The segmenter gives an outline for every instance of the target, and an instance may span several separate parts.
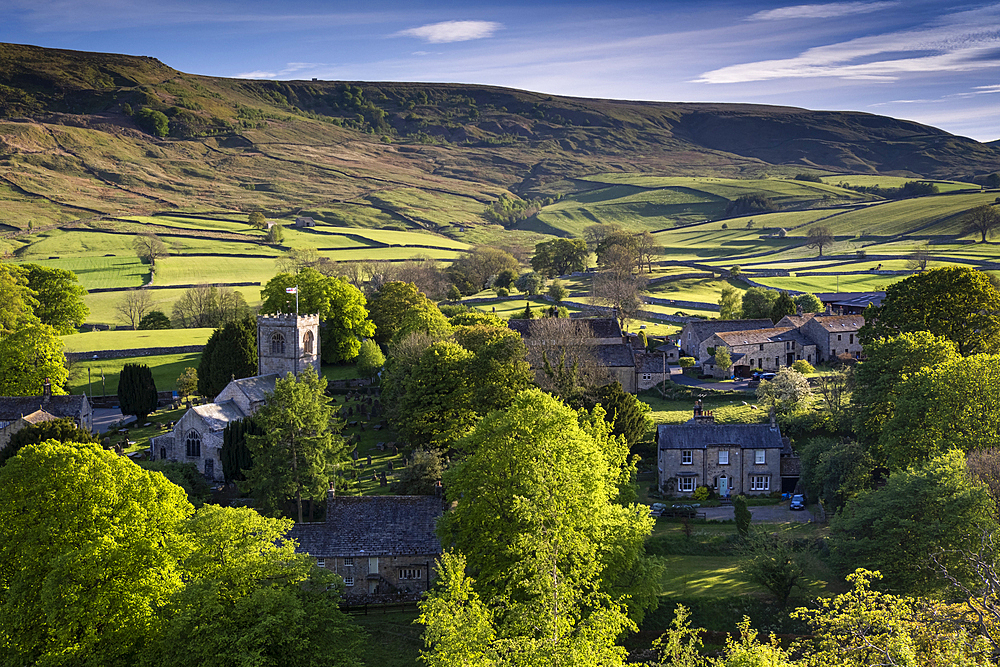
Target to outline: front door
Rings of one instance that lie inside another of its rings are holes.
[[[718,483],[719,485],[719,495],[724,498],[728,497],[729,491],[728,482],[728,478],[725,476],[721,476]]]
[[[795,354],[793,353],[787,353],[786,358],[786,366],[790,367],[794,364],[795,358]]]

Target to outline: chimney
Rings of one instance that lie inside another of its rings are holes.
[[[801,304],[800,304],[796,306],[796,314],[797,316],[801,316],[805,313]]]
[[[325,521],[330,523],[333,512],[333,505],[335,497],[335,490],[334,481],[331,480],[329,483],[329,488],[327,494],[327,508]]]
[[[43,386],[43,402],[47,403],[51,399],[52,393],[50,378],[46,377],[44,381]]]
[[[770,426],[772,430],[776,429],[776,425],[775,410],[773,406],[769,411],[770,419]]]
[[[696,418],[702,415],[702,401],[698,398],[695,403],[694,410],[694,417]]]
[[[832,315],[832,304],[828,303],[826,307],[825,314],[828,315]]]

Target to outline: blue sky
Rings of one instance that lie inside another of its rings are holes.
[[[426,81],[492,84],[561,95],[659,101],[763,103],[819,109],[864,111],[918,121],[982,141],[1000,140],[1000,3],[909,0],[867,0],[809,3],[718,0],[684,1],[562,0],[343,2],[339,0],[242,0],[0,0],[0,41],[61,48],[152,56],[181,71],[212,76],[293,79]]]

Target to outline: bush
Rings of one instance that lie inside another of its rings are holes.
[[[803,374],[810,374],[815,372],[815,368],[807,361],[801,359],[794,362],[792,368],[796,371]]]
[[[683,356],[678,359],[678,365],[685,368],[689,367],[693,367],[695,364],[695,360],[693,357]]]
[[[694,500],[699,502],[708,500],[710,494],[709,490],[707,486],[698,486],[695,490],[691,497],[693,501]]]
[[[142,108],[134,117],[137,123],[141,128],[149,133],[161,138],[167,136],[169,129],[169,121],[166,115],[159,111],[148,108]]]
[[[498,297],[503,298],[507,298],[509,295],[509,289],[502,287],[495,287],[495,291]]]

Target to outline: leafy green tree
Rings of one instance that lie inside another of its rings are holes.
[[[706,666],[706,660],[701,653],[702,644],[701,636],[703,628],[690,628],[690,611],[679,603],[675,609],[673,621],[667,631],[653,642],[652,649],[660,657],[655,667],[702,667]]]
[[[536,296],[541,293],[544,283],[544,277],[539,273],[532,271],[520,275],[515,282],[514,285],[517,290],[529,296]]]
[[[562,281],[556,280],[549,286],[548,294],[557,304],[562,302],[568,295],[568,291]]]
[[[157,391],[153,377],[149,367],[143,364],[135,364],[129,363],[124,365],[120,373],[117,394],[122,414],[135,416],[139,425],[143,424],[148,416],[157,409],[158,402]]]
[[[310,365],[297,378],[290,375],[277,381],[274,393],[253,417],[265,434],[245,436],[253,458],[253,467],[246,472],[245,486],[266,514],[278,514],[287,500],[294,499],[299,523],[303,522],[303,500],[320,501],[324,498],[330,481],[334,479],[337,467],[347,462],[345,441],[330,428],[335,424],[323,384]]]
[[[454,335],[456,342],[473,354],[466,371],[471,391],[471,399],[477,413],[481,416],[493,410],[506,408],[514,399],[516,395],[533,384],[533,374],[526,359],[527,353],[525,343],[519,334],[505,326],[492,324],[481,325],[456,327]]]
[[[808,361],[801,359],[797,359],[792,365],[792,369],[804,375],[815,373],[815,369]]]
[[[13,435],[7,445],[0,450],[0,466],[19,452],[21,448],[31,444],[38,444],[52,439],[59,442],[94,443],[99,439],[86,430],[79,428],[72,418],[64,418],[32,425],[25,427]]]
[[[183,489],[187,495],[188,500],[196,507],[201,507],[211,499],[212,490],[208,481],[194,462],[180,462],[161,460],[154,461],[140,461],[136,463],[146,471],[162,473],[169,481]]]
[[[777,291],[756,287],[750,287],[743,293],[742,302],[742,319],[759,319],[770,318],[774,309],[774,305],[780,295]]]
[[[136,235],[133,239],[133,248],[140,260],[144,261],[150,264],[151,268],[155,271],[155,260],[168,256],[169,254],[168,248],[158,236],[150,232]]]
[[[782,649],[777,639],[772,635],[768,643],[761,643],[758,637],[758,633],[751,628],[751,622],[749,617],[744,616],[743,620],[737,625],[739,640],[731,635],[727,636],[725,648],[721,657],[717,664],[718,667],[794,667],[788,652]]]
[[[171,322],[168,316],[164,313],[160,311],[151,311],[142,316],[138,324],[138,330],[165,330],[171,328]]]
[[[970,268],[953,266],[931,269],[888,286],[881,307],[870,306],[864,313],[865,324],[858,333],[865,344],[881,337],[892,337],[905,332],[926,331],[953,341],[962,355],[993,352],[1000,347],[1000,292],[985,273]]]
[[[828,512],[838,512],[849,500],[872,485],[872,474],[875,464],[870,454],[856,442],[817,438],[802,455],[802,478],[810,497],[822,499]]]
[[[517,269],[504,268],[498,273],[493,280],[493,288],[499,288],[510,289],[519,275]]]
[[[33,291],[33,295],[38,304],[33,311],[43,324],[51,325],[60,335],[74,334],[78,327],[84,323],[90,311],[82,298],[87,295],[87,291],[79,285],[77,276],[71,271],[32,264],[25,264],[20,267],[26,276],[28,288]]]
[[[879,445],[882,432],[895,413],[899,387],[905,377],[914,374],[927,367],[934,367],[960,358],[957,347],[952,341],[925,331],[918,331],[899,334],[891,337],[880,337],[865,343],[865,359],[854,368],[854,389],[851,401],[855,411],[855,430],[859,440],[878,462],[885,462],[886,455]]]
[[[146,107],[142,107],[133,117],[139,126],[148,133],[161,138],[166,137],[169,131],[169,121],[166,115],[160,111]]]
[[[478,246],[463,254],[455,260],[447,270],[448,278],[466,295],[471,295],[486,289],[493,283],[493,279],[502,272],[515,273],[519,268],[519,262],[508,252],[504,250],[487,246]]]
[[[220,456],[224,477],[227,483],[247,480],[245,472],[253,467],[253,456],[246,439],[247,435],[258,436],[264,436],[264,431],[251,416],[246,418],[229,422],[223,430],[223,442],[220,452]]]
[[[586,242],[582,239],[571,239],[560,238],[535,244],[535,254],[531,260],[531,266],[533,270],[550,278],[586,269],[589,252]]]
[[[453,284],[449,286],[447,294],[447,299],[450,301],[459,301],[462,297],[462,293],[456,285]]]
[[[729,201],[724,214],[728,217],[736,217],[754,213],[776,211],[778,208],[771,199],[764,195],[755,193],[740,196],[735,200]],[[753,226],[752,220],[747,223],[748,228]]]
[[[742,295],[740,291],[729,285],[723,285],[719,302],[720,310],[720,319],[727,320],[740,318],[742,313]]]
[[[809,293],[804,293],[795,297],[794,300],[796,307],[802,309],[803,313],[818,313],[823,312],[824,308],[820,299],[813,294]]]
[[[416,449],[410,456],[406,466],[400,471],[398,480],[393,486],[393,492],[400,495],[434,495],[437,483],[441,481],[445,466],[443,457],[437,449]]]
[[[777,373],[772,381],[762,380],[756,392],[759,399],[780,412],[786,413],[791,411],[811,393],[811,389],[807,380],[802,374],[791,368],[783,368]]]
[[[858,567],[882,571],[888,590],[921,595],[942,588],[944,582],[930,566],[930,556],[935,553],[946,567],[957,573],[963,572],[957,550],[975,550],[984,531],[996,529],[995,506],[985,487],[967,473],[964,455],[954,450],[918,466],[892,473],[883,489],[859,492],[831,521],[831,545],[833,562],[843,573]]]
[[[992,235],[996,229],[1000,228],[1000,214],[995,207],[989,204],[985,204],[974,208],[969,211],[964,220],[964,225],[963,232],[980,234],[982,242],[986,243],[988,237]]]
[[[50,379],[53,394],[64,394],[62,387],[68,378],[63,351],[64,345],[51,326],[42,323],[25,326],[5,335],[0,336],[0,396],[30,396],[42,394],[45,380]]]
[[[0,470],[0,640],[6,664],[75,665],[99,667],[133,665],[147,637],[157,632],[156,613],[183,584],[182,562],[190,548],[180,529],[192,510],[182,490],[159,474],[146,472],[127,459],[93,444],[47,442],[26,446]]]
[[[198,391],[202,396],[211,397],[217,396],[233,378],[240,379],[256,375],[258,370],[257,326],[255,317],[245,317],[215,330],[203,350],[197,373]]]
[[[266,218],[262,212],[258,211],[253,211],[248,216],[248,224],[255,229],[264,229],[267,225]]]
[[[746,538],[741,544],[741,571],[749,580],[766,588],[774,597],[781,608],[785,607],[793,588],[801,586],[807,569],[806,556],[801,549],[797,549],[787,538],[760,530],[751,530]]]
[[[381,370],[385,363],[385,356],[376,342],[372,338],[368,338],[361,342],[361,347],[357,359],[357,367],[359,372],[364,377],[374,377]]]
[[[626,275],[630,274],[636,269],[641,267],[641,261],[638,237],[629,232],[623,231],[618,231],[610,234],[596,247],[597,264],[606,270],[610,270],[616,273]]]
[[[265,238],[267,243],[273,245],[280,245],[284,240],[284,230],[282,225],[278,224],[273,224],[268,230]]]
[[[349,361],[355,358],[360,350],[360,339],[376,334],[376,325],[369,317],[365,296],[343,277],[326,276],[311,268],[304,268],[296,275],[280,273],[270,280],[261,291],[262,304],[259,312],[267,314],[295,311],[295,296],[285,292],[289,288],[298,287],[299,313],[317,313],[322,321],[321,334],[322,360],[327,363],[336,363]]]
[[[781,292],[772,306],[770,317],[775,324],[787,315],[796,315],[796,304],[787,292]]]
[[[495,314],[478,310],[471,310],[452,315],[448,320],[453,327],[484,325],[484,326],[507,328],[507,322]]]
[[[39,306],[38,302],[32,290],[28,287],[27,278],[19,267],[8,263],[0,262],[0,294],[4,295],[0,302],[0,335],[4,335],[30,325],[37,325],[39,321],[35,311]]]
[[[886,424],[879,441],[880,450],[886,453],[888,465],[893,469],[901,469],[956,449],[964,452],[993,448],[1000,444],[1000,355],[973,355],[921,370],[905,378],[898,386],[893,416]]]
[[[608,422],[613,426],[612,434],[623,436],[630,447],[633,446],[645,437],[652,427],[653,423],[649,415],[651,409],[648,404],[638,400],[634,395],[625,392],[619,382],[614,382],[597,390],[595,397],[606,413]]]
[[[716,347],[713,360],[715,364],[716,368],[726,371],[732,366],[732,359],[727,347],[723,346]]]
[[[374,338],[379,344],[386,345],[396,337],[403,324],[404,317],[412,311],[431,311],[438,310],[436,305],[427,298],[413,283],[397,282],[387,282],[372,297],[369,306],[370,318],[375,326]]]
[[[197,369],[190,367],[186,367],[176,381],[176,386],[179,394],[183,399],[196,393],[198,388],[198,378]]]

